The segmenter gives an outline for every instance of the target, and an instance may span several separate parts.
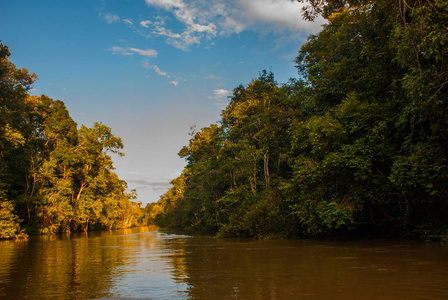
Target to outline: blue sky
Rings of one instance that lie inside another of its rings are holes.
[[[322,21],[312,23],[303,21],[300,14],[301,4],[288,0],[88,0],[3,0],[0,5],[0,38],[12,53],[11,60],[20,68],[24,67],[39,77],[32,92],[64,101],[73,119],[80,125],[92,126],[96,120],[112,128],[113,133],[123,139],[125,158],[114,158],[117,175],[128,182],[129,189],[137,189],[138,200],[145,204],[156,201],[169,187],[168,182],[180,174],[186,162],[176,155],[182,146],[188,143],[191,125],[200,128],[217,122],[233,88],[248,83],[265,69],[274,73],[279,84],[297,76],[293,61],[301,45],[309,34],[318,33]]]

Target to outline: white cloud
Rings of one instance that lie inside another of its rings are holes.
[[[117,46],[114,46],[110,48],[107,50],[112,51],[113,54],[132,55],[134,55],[136,53],[143,56],[152,57],[157,57],[158,54],[157,51],[152,49],[144,50],[136,48],[125,48]]]
[[[112,52],[112,54],[116,54],[129,55],[133,55],[134,53],[127,48],[123,48],[118,46],[114,46],[108,49],[108,50]]]
[[[139,23],[139,24],[144,27],[147,28],[150,26],[147,24],[151,24],[153,23],[149,20],[144,20]]]
[[[149,35],[163,36],[167,38],[165,42],[183,50],[188,50],[193,44],[200,44],[203,39],[210,39],[218,35],[238,34],[246,30],[250,30],[263,33],[270,32],[282,33],[291,38],[296,38],[299,34],[315,32],[321,30],[322,19],[315,22],[307,22],[303,20],[301,10],[304,4],[294,0],[229,0],[224,2],[220,0],[145,0],[147,5],[165,10],[170,13],[180,22],[184,25],[183,29],[175,33],[166,24],[149,20],[140,21],[140,25],[150,30]]]
[[[185,5],[182,0],[145,0],[146,3],[150,5],[151,4],[153,4],[164,7],[165,9],[174,8],[172,7],[180,8],[185,6]]]
[[[177,20],[184,24],[185,28],[182,33],[174,33],[161,24],[154,24],[151,34],[168,37],[167,42],[168,43],[182,50],[187,50],[191,45],[200,43],[201,38],[205,37],[210,38],[217,35],[216,25],[213,23],[209,13],[206,7],[201,7],[201,1],[189,2],[187,6],[182,0],[145,0],[146,4],[161,7],[173,13]],[[144,24],[148,26],[149,23]]]
[[[276,27],[276,29],[283,30],[311,30],[315,29],[317,23],[307,22],[303,20],[301,15],[304,4],[297,1],[283,0],[259,0],[255,1],[251,0],[239,0],[240,4],[243,8],[243,13],[246,17],[247,20],[254,22],[260,22],[272,25]]]
[[[145,68],[149,69],[153,69],[158,75],[163,76],[167,78],[170,78],[170,74],[169,76],[166,72],[161,71],[161,70],[158,66],[154,65],[152,65],[146,60],[145,60],[141,62],[143,63],[142,64]]]
[[[123,19],[123,22],[128,25],[133,25],[133,22],[132,21],[127,19]]]
[[[215,96],[210,96],[207,98],[217,100],[215,101],[218,101],[213,104],[217,106],[221,109],[225,109],[225,108],[227,105],[227,97],[231,95],[232,92],[228,90],[222,89],[216,89],[213,91],[214,95]]]
[[[213,91],[214,95],[215,96],[210,96],[207,98],[212,99],[226,99],[232,92],[228,90],[222,89],[216,89]]]
[[[176,34],[174,33],[170,30],[162,26],[157,25],[154,29],[153,32],[153,33],[157,35],[164,36],[176,39],[181,39],[182,37],[182,35],[180,34]]]
[[[168,78],[170,78],[169,74],[168,76],[167,73],[162,71],[155,65],[154,65],[152,66],[156,73],[162,76],[164,76]]]
[[[135,48],[129,48],[129,50],[137,53],[143,56],[152,57],[156,57],[158,55],[157,51],[152,49],[146,50],[139,49]]]
[[[212,23],[210,23],[206,25],[196,24],[192,23],[190,28],[192,32],[203,32],[208,33],[212,35],[216,35],[216,25]]]
[[[241,32],[245,29],[246,25],[242,22],[238,21],[231,17],[228,16],[224,18],[224,20],[221,25],[226,30],[221,31],[221,35],[224,34],[231,32],[229,33],[237,33],[237,34]]]
[[[171,81],[168,83],[175,85],[173,86],[177,86],[179,83],[179,81]]]
[[[107,21],[108,25],[109,24],[120,21],[120,17],[118,15],[110,14],[112,13],[108,13],[104,14],[100,14],[100,15],[103,19]]]

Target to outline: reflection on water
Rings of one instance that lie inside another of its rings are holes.
[[[411,241],[336,241],[328,240],[264,241],[222,239],[200,236],[190,236],[167,231],[159,231],[156,227],[134,228],[134,229],[41,237],[33,237],[25,242],[0,241],[0,299],[87,299],[110,298],[185,299],[448,299],[448,246]]]
[[[0,242],[0,299],[88,299],[104,297],[152,295],[160,299],[176,298],[177,291],[183,291],[187,288],[173,280],[172,269],[170,255],[176,254],[177,250],[173,250],[171,254],[165,251],[164,240],[166,235],[159,232],[155,226],[151,227],[111,231],[82,233],[78,234],[36,237],[24,242],[4,241]]]

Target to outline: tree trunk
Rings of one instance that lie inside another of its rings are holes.
[[[264,153],[264,172],[265,178],[266,190],[269,194],[270,188],[270,182],[269,165],[269,155],[266,153]]]
[[[85,231],[85,234],[88,230],[88,221],[87,221],[83,224],[82,225],[82,229],[84,233]]]
[[[256,166],[255,164],[253,172],[252,177],[249,178],[250,184],[251,184],[251,188],[253,195],[255,195],[257,191],[256,178]]]

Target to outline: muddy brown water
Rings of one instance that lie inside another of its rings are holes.
[[[152,227],[123,230],[64,235],[32,237],[27,241],[0,241],[0,299],[448,299],[448,246],[418,241],[374,240],[320,240],[258,241],[242,239],[217,239],[213,237],[181,234]]]

